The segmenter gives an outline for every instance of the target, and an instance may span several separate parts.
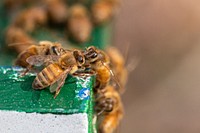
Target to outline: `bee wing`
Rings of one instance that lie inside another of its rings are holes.
[[[71,70],[71,67],[67,69],[62,73],[64,74],[61,74],[61,75],[56,82],[51,85],[50,87],[50,91],[51,93],[56,92],[54,98],[57,98],[55,97],[59,94],[61,87],[64,85],[65,81],[66,77],[67,79],[68,74]]]
[[[46,61],[58,62],[57,61],[59,60],[60,56],[56,55],[47,55],[46,59],[47,57]]]
[[[50,92],[52,93],[56,92],[59,86],[60,85],[64,84],[63,79],[64,81],[67,77],[67,74],[62,74],[62,76],[58,78],[58,80],[50,86]]]
[[[57,87],[58,87],[58,81],[55,82],[55,83],[50,86],[50,92],[53,93],[55,92]],[[60,80],[60,79],[59,78],[59,80]]]
[[[44,64],[46,58],[44,56],[38,55],[34,55],[29,57],[26,59],[26,63],[27,62],[31,65],[36,66],[40,66]]]
[[[55,62],[59,60],[59,56],[55,55],[44,55],[46,56],[38,55],[34,55],[29,57],[26,59],[26,63],[27,62],[31,65],[36,66],[40,66],[46,63],[49,63],[47,64]]]

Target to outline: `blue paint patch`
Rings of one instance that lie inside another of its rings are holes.
[[[90,89],[88,88],[84,88],[80,90],[78,94],[78,97],[82,100],[88,100],[90,97]]]

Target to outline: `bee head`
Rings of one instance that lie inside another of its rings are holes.
[[[85,58],[82,52],[77,50],[75,50],[74,49],[73,54],[77,62],[78,66],[82,66],[85,62]]]
[[[95,48],[97,47],[91,46],[87,48],[84,54],[86,59],[90,61],[91,62],[95,62],[101,60],[102,57],[98,50]]]
[[[62,55],[64,52],[65,51],[62,47],[60,43],[55,43],[51,45],[50,50],[50,54],[53,55]]]
[[[115,102],[113,98],[102,96],[96,103],[95,109],[98,114],[99,115],[103,113],[104,114],[105,114],[109,113],[113,111],[115,107]]]

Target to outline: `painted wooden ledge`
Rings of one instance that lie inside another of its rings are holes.
[[[0,67],[0,121],[1,125],[0,132],[5,132],[9,133],[14,132],[34,132],[46,132],[51,133],[55,132],[76,133],[90,133],[94,132],[94,126],[92,121],[93,117],[93,96],[92,89],[94,81],[92,77],[83,78],[79,77],[73,77],[69,76],[66,80],[66,82],[60,93],[55,100],[52,95],[49,91],[48,88],[41,91],[37,91],[32,89],[31,85],[36,75],[30,74],[23,77],[19,77],[20,72],[24,69],[20,68],[14,67]]]

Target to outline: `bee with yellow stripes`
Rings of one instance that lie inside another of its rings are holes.
[[[66,52],[61,55],[56,57],[50,55],[47,57],[48,56],[43,57],[39,55],[38,56],[34,56],[29,58],[28,63],[31,63],[36,65],[43,64],[41,63],[46,61],[44,60],[54,60],[51,64],[47,65],[42,71],[38,73],[35,79],[32,84],[32,87],[35,89],[43,89],[49,86],[50,86],[50,92],[55,92],[55,97],[59,94],[60,90],[64,84],[65,80],[66,79],[68,74],[72,74],[76,72],[85,62],[85,60],[84,56],[81,51],[77,50],[73,50],[71,51],[64,51]]]

